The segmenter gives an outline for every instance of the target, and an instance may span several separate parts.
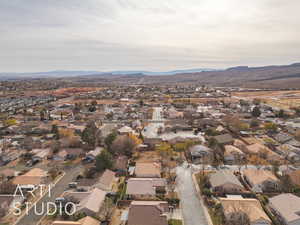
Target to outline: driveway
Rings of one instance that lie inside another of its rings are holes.
[[[36,204],[36,211],[41,213],[42,209],[42,204],[44,204],[44,209],[46,214],[46,208],[47,202],[54,202],[56,198],[60,196],[66,189],[67,188],[69,183],[72,182],[75,177],[80,173],[81,167],[75,167],[77,168],[70,169],[64,172],[66,173],[64,177],[51,189],[51,197],[48,196],[48,194],[44,195]],[[45,214],[39,215],[38,216],[35,212],[35,207],[33,207],[29,210],[28,215],[24,216],[14,224],[17,225],[36,225]]]
[[[204,211],[197,196],[197,194],[192,178],[192,173],[191,168],[187,168],[184,164],[183,166],[178,166],[176,170],[177,176],[177,181],[176,179],[177,186],[180,196],[182,208],[182,212],[184,220],[184,224],[187,225],[208,225],[208,223],[205,216]]]

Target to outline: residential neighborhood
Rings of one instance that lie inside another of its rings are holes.
[[[1,224],[29,225],[33,224],[54,225],[92,225],[96,224],[123,225],[259,225],[263,224],[276,225],[298,224],[300,220],[300,136],[299,105],[288,109],[275,107],[266,98],[252,97],[253,91],[199,86],[151,86],[135,85],[129,88],[104,86],[98,89],[69,91],[66,89],[53,92],[47,91],[47,98],[41,95],[28,105],[24,99],[2,101],[5,107],[1,107],[0,148],[0,174]],[[48,209],[44,213],[36,214],[36,212]],[[24,196],[15,193],[20,190]]]

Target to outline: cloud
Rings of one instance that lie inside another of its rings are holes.
[[[300,46],[300,16],[298,12],[300,2],[296,0],[283,1],[279,0],[254,0],[250,1],[230,0],[133,0],[62,0],[58,1],[46,0],[2,0],[0,4],[0,71],[40,71],[58,69],[112,70],[129,69],[165,70],[198,67],[222,68],[241,64],[248,65],[283,64],[298,61],[300,54],[297,50]]]

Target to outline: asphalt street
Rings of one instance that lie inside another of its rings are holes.
[[[152,117],[152,120],[157,122],[152,122],[147,126],[146,126],[142,132],[143,136],[149,138],[156,138],[158,135],[157,130],[158,132],[159,127],[163,127],[164,125],[163,119],[161,114],[163,110],[162,107],[156,107],[152,108],[154,109]],[[161,124],[160,122],[161,120]]]
[[[179,192],[181,200],[183,219],[184,217],[184,224],[187,225],[208,225],[204,212],[204,210],[201,205],[199,199],[197,198],[197,194],[192,178],[192,173],[191,168],[187,168],[186,166],[180,166],[176,168],[177,178],[177,188]]]
[[[72,182],[75,177],[80,173],[81,167],[75,167],[77,168],[70,169],[64,172],[66,173],[64,177],[51,189],[51,195],[49,198],[48,194],[44,195],[36,204],[36,211],[34,206],[28,211],[28,215],[23,216],[21,219],[19,219],[15,225],[33,225],[37,224],[40,220],[46,213],[46,206],[47,202],[52,202],[54,203],[56,198],[60,196],[67,188],[69,183]],[[44,203],[44,210],[45,212],[41,215],[39,215],[35,212],[42,212],[42,206]]]

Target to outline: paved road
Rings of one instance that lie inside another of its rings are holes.
[[[51,197],[49,198],[48,194],[47,194],[39,200],[39,201],[36,205],[36,211],[41,213],[42,209],[42,205],[44,202],[44,209],[46,214],[46,206],[47,202],[54,202],[56,198],[60,196],[66,189],[67,188],[69,183],[73,181],[73,177],[74,178],[80,173],[81,167],[79,166],[77,167],[66,171],[65,170],[66,174],[51,190]],[[33,225],[37,224],[44,215],[37,215],[35,212],[35,207],[33,207],[29,210],[28,214],[21,218],[15,225]]]
[[[163,110],[162,107],[155,107],[152,109],[154,109],[152,117],[152,120],[159,121],[163,121],[162,114]]]
[[[208,223],[205,218],[204,211],[197,196],[196,190],[193,183],[191,169],[184,166],[179,166],[181,167],[177,167],[176,171],[177,175],[177,188],[180,194],[181,201],[182,207],[182,212],[184,220],[185,225],[208,225]]]
[[[164,126],[164,119],[163,119],[161,114],[163,109],[161,108],[163,107],[155,107],[152,109],[154,109],[152,117],[152,120],[156,122],[154,122],[148,123],[150,124],[146,127],[144,129],[142,132],[143,136],[149,138],[156,138],[158,136],[157,132],[159,128]]]

